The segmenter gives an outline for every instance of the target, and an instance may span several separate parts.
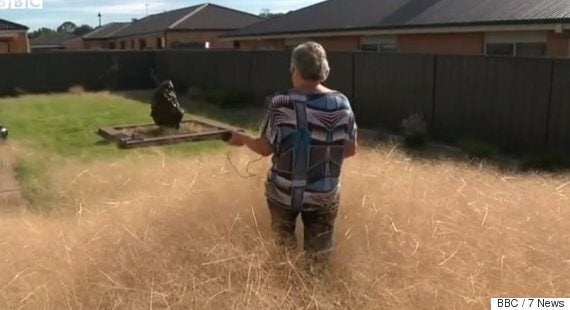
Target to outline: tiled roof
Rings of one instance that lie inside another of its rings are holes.
[[[522,24],[570,21],[570,0],[564,0],[329,0],[291,12],[285,15],[268,20],[246,27],[225,35],[230,37],[287,34],[309,32],[339,31],[371,29],[388,29],[428,27],[506,24]]]
[[[89,40],[101,39],[105,39],[111,37],[118,32],[130,25],[130,23],[125,23],[116,22],[114,23],[109,23],[95,29],[87,34],[84,35],[83,38]]]
[[[54,32],[44,33],[34,38],[30,39],[30,46],[34,47],[37,46],[62,46],[67,41],[76,37],[75,35],[66,33]]]
[[[235,30],[255,23],[264,20],[261,17],[243,12],[212,4],[206,3],[207,4],[198,5],[166,12],[149,16],[133,22],[128,26],[114,34],[113,37],[123,37],[170,30]]]
[[[0,19],[0,31],[3,30],[27,30],[30,29],[26,26],[22,25],[12,22],[6,20]]]

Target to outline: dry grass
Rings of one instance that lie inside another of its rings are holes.
[[[68,93],[72,94],[73,95],[81,95],[86,93],[84,87],[80,85],[74,85],[68,89]]]
[[[383,148],[366,151],[348,162],[345,170],[341,213],[338,220],[332,273],[324,278],[313,278],[304,273],[300,260],[279,258],[272,247],[262,189],[267,162],[255,164],[252,169],[262,174],[248,180],[237,177],[223,155],[176,160],[159,156],[134,156],[112,163],[83,164],[70,162],[51,174],[53,190],[61,202],[63,212],[47,216],[29,215],[0,218],[0,308],[5,309],[246,309],[334,309],[487,309],[489,298],[503,296],[570,297],[570,236],[567,227],[570,220],[570,176],[508,175],[451,162],[419,162],[410,160],[401,154]],[[234,159],[242,169],[250,155],[244,151],[233,151]]]

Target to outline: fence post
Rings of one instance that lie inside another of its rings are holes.
[[[352,98],[351,98],[353,102],[352,101],[353,111],[357,104],[356,101],[356,58],[357,52],[353,52],[352,55],[352,95],[351,93]],[[352,112],[356,114],[354,111]]]
[[[433,57],[432,84],[431,108],[432,115],[431,116],[431,123],[430,127],[431,135],[434,136],[436,131],[436,106],[437,98],[436,94],[437,90],[437,65],[439,56],[435,55]]]
[[[247,52],[248,58],[248,69],[247,84],[247,88],[251,95],[254,101],[257,101],[257,95],[255,89],[254,91],[253,82],[253,57],[254,57],[252,52]],[[257,105],[257,102],[254,104]]]
[[[550,126],[551,112],[553,96],[554,78],[555,59],[550,59],[550,81],[548,99],[548,104],[546,116],[546,125],[544,139],[544,148],[548,148],[549,137],[550,131]]]

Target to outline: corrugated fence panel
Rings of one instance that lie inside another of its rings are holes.
[[[151,71],[156,70],[154,67],[155,52],[119,52],[110,54],[114,57],[116,57],[119,68],[118,81],[118,87],[125,90],[134,89],[145,89],[155,87],[151,77]]]
[[[286,52],[252,52],[251,84],[256,100],[263,100],[268,96],[272,95],[279,91],[288,90],[291,86],[291,76],[289,72],[290,68],[290,54]]]
[[[153,62],[153,54],[149,53],[105,52],[59,52],[55,53],[39,53],[20,55],[0,55],[0,95],[9,93],[16,88],[28,93],[51,92],[60,92],[67,91],[70,87],[78,85],[88,90],[115,89],[138,89],[151,87],[150,69]]]
[[[185,90],[189,87],[195,86],[205,89],[214,87],[217,81],[217,66],[211,52],[205,51],[161,51],[156,53],[155,60],[155,66],[161,80],[171,79],[178,90]]]
[[[217,52],[213,54],[217,67],[217,83],[215,87],[225,89],[233,89],[243,91],[252,92],[251,85],[251,53],[235,52]]]
[[[339,91],[346,95],[352,102],[354,99],[353,87],[354,81],[354,67],[353,60],[354,58],[352,53],[329,53],[328,55],[329,63],[331,70],[328,80],[324,84],[328,87]]]
[[[5,95],[12,94],[15,88],[29,93],[46,92],[51,91],[48,84],[49,78],[47,71],[46,62],[49,62],[47,55],[34,55],[24,54],[8,55],[4,54],[0,56],[0,96]]]
[[[436,137],[449,141],[453,141],[464,138],[477,139],[493,143],[509,151],[515,152],[543,147],[545,142],[551,72],[551,61],[543,59],[529,59],[438,56],[437,60],[435,116]]]
[[[394,54],[350,53],[328,53],[332,72],[326,85],[344,93],[352,100],[359,126],[371,128],[382,127],[400,131],[402,120],[412,114],[423,114],[427,121],[435,120],[432,126],[435,138],[451,142],[464,138],[472,138],[494,143],[508,151],[515,152],[542,148],[547,144],[554,147],[570,149],[570,60],[563,60]],[[160,79],[172,79],[180,90],[184,90],[191,86],[203,88],[232,89],[251,91],[259,103],[268,96],[291,87],[290,64],[291,52],[190,51],[128,52],[123,51],[37,53],[22,55],[0,55],[0,96],[14,93],[15,88],[30,93],[66,91],[72,86],[80,85],[89,90],[110,89],[149,89],[153,87],[151,72],[153,68]]]
[[[434,57],[426,55],[408,55],[360,53],[355,55],[355,87],[354,91],[356,104],[354,108],[360,125],[375,128],[380,127],[395,130],[400,130],[402,120],[413,114],[422,114],[428,123],[432,119],[433,75]]]
[[[548,145],[552,147],[568,150],[570,150],[570,60],[554,60],[554,66],[552,92],[552,97],[550,113]]]
[[[111,54],[105,53],[62,53],[58,55],[51,53],[40,56],[48,56],[46,63],[48,65],[46,69],[50,77],[48,81],[49,90],[58,92],[65,91],[72,86],[79,85],[88,91],[104,89],[103,85],[110,82],[114,78],[112,72],[114,64],[118,62],[118,60],[113,61]]]

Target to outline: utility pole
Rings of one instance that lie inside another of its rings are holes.
[[[99,12],[97,16],[99,21],[99,27],[103,26],[102,25],[101,22],[102,14]]]
[[[149,4],[147,3],[145,3],[146,11],[146,16],[148,16],[149,12]]]

